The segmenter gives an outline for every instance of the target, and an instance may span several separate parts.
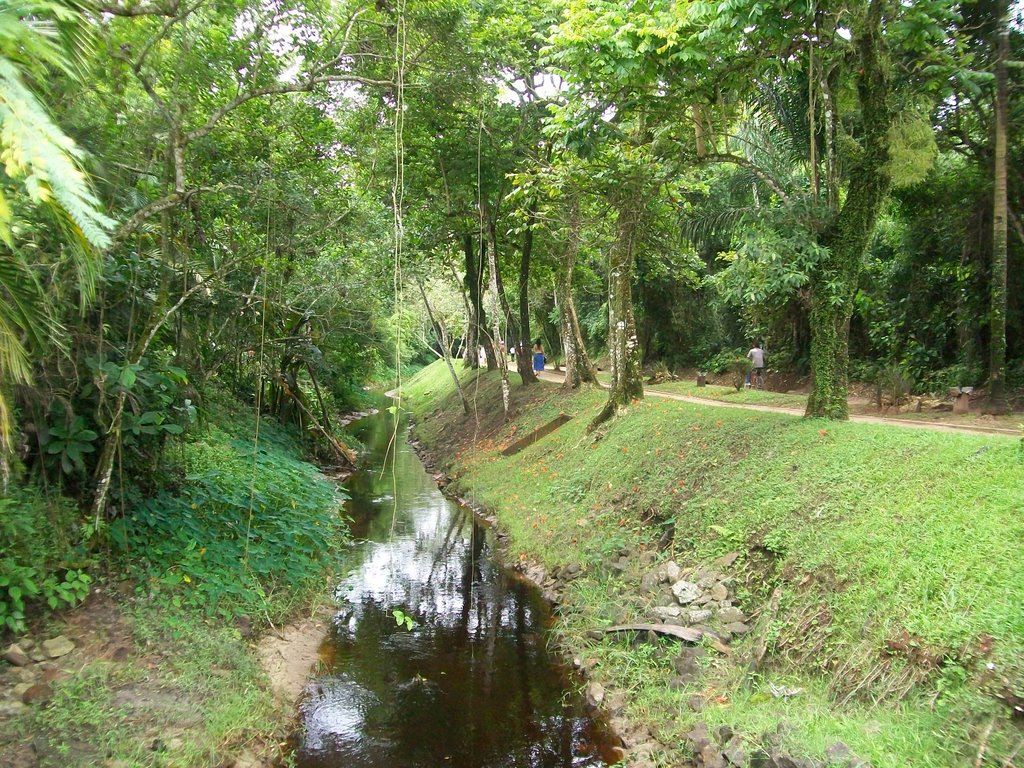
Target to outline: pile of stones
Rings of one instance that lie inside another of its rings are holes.
[[[758,743],[748,746],[725,724],[710,730],[704,722],[698,722],[686,738],[694,755],[694,768],[871,768],[871,763],[857,757],[845,744],[838,742],[827,748],[824,761],[788,755],[782,747],[782,728],[775,732],[764,734]]]
[[[652,604],[647,618],[658,623],[694,627],[725,641],[750,632],[746,614],[736,605],[733,589],[734,579],[721,571],[732,565],[738,557],[734,552],[715,561],[713,567],[684,569],[673,561],[667,561],[647,572],[641,579],[641,591],[649,597]]]
[[[1,656],[10,667],[3,679],[3,694],[0,698],[0,717],[8,717],[19,714],[29,705],[46,703],[53,694],[53,684],[67,677],[67,673],[59,669],[54,662],[71,653],[75,648],[74,642],[62,635],[37,643],[27,637],[7,647]]]

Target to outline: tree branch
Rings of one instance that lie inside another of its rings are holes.
[[[752,162],[740,156],[730,154],[718,153],[710,153],[701,158],[705,162],[731,163],[747,169],[756,175],[760,179],[786,204],[790,204],[790,198],[776,181],[764,171]]]

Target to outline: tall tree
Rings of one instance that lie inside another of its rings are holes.
[[[590,359],[581,333],[573,296],[573,276],[580,247],[582,220],[579,196],[573,195],[568,206],[568,227],[563,252],[556,273],[555,296],[559,311],[564,357],[565,377],[563,387],[567,389],[577,388],[583,383],[597,384],[596,371]]]
[[[997,35],[995,63],[994,140],[992,268],[990,322],[990,357],[987,412],[1004,414],[1008,409],[1005,390],[1006,362],[1007,258],[1007,139],[1008,105],[1009,16],[1008,12],[1000,25]]]

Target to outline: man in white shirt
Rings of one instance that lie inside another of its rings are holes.
[[[751,360],[752,367],[751,376],[751,384],[758,389],[763,389],[764,352],[759,341],[755,346],[748,351],[747,358]]]

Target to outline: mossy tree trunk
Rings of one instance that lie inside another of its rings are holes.
[[[572,294],[572,282],[575,263],[579,252],[580,242],[581,219],[579,201],[575,198],[570,205],[570,220],[569,231],[562,259],[557,270],[555,292],[560,316],[565,370],[564,389],[574,389],[584,382],[593,384],[597,384],[596,372],[586,350],[580,329]]]
[[[635,322],[631,292],[634,261],[634,250],[638,234],[640,205],[638,190],[627,188],[619,195],[616,205],[618,212],[615,241],[609,256],[609,315],[608,344],[612,379],[607,403],[590,425],[591,430],[611,417],[622,407],[643,396],[643,386],[640,368],[640,351]]]
[[[828,250],[828,255],[812,274],[810,287],[811,353],[812,386],[806,410],[806,416],[840,419],[848,418],[847,400],[849,325],[865,252],[890,185],[887,167],[889,159],[889,132],[893,117],[889,102],[891,85],[881,58],[881,26],[882,2],[872,0],[864,26],[856,40],[859,68],[857,87],[863,133],[860,147],[850,169],[850,181],[846,198],[831,225],[822,235],[821,242]]]

